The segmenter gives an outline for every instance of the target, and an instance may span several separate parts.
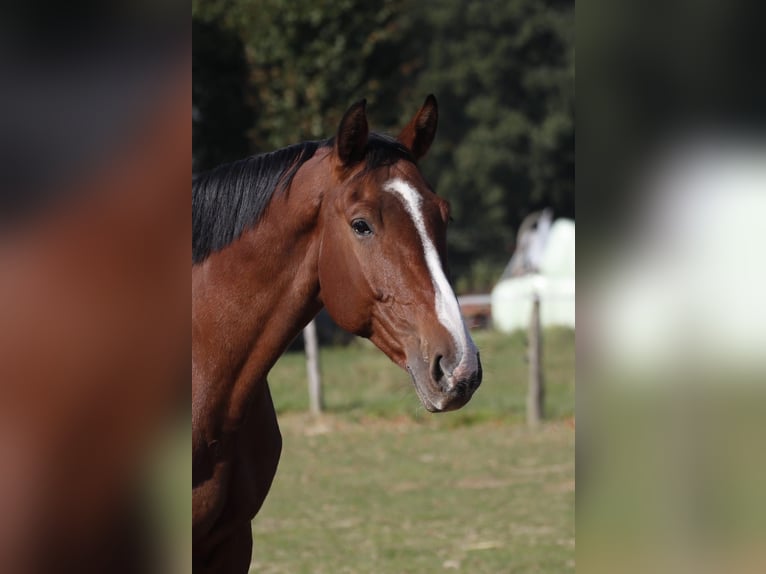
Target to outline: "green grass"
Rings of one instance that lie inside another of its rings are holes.
[[[546,333],[545,346],[548,422],[535,432],[523,426],[526,383],[523,334],[507,336],[489,332],[475,334],[485,369],[484,383],[468,406],[454,413],[428,415],[419,405],[407,376],[376,350],[362,343],[345,349],[322,349],[322,369],[328,413],[317,419],[304,414],[307,405],[304,358],[301,354],[286,355],[271,373],[270,380],[284,438],[283,455],[272,491],[253,523],[254,541],[252,573],[421,573],[454,571],[476,573],[557,573],[574,571],[574,429],[571,420],[574,408],[574,333],[557,329]]]
[[[262,510],[253,522],[254,548],[251,573],[424,573],[456,570],[473,573],[539,572],[560,573],[574,572],[574,431],[567,423],[548,423],[535,433],[522,425],[494,422],[444,429],[404,422],[378,421],[361,425],[339,421],[337,417],[316,421],[305,415],[283,416],[284,453],[274,486]]]

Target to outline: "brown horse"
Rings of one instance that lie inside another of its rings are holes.
[[[273,480],[281,450],[281,438],[266,377],[283,350],[324,305],[340,327],[371,340],[392,360],[410,373],[422,405],[431,412],[450,411],[465,405],[481,382],[480,356],[461,318],[459,306],[444,272],[449,204],[434,193],[415,164],[427,152],[435,136],[438,112],[435,98],[431,96],[396,139],[369,132],[364,100],[347,110],[333,139],[304,143],[221,167],[196,177],[193,184],[192,351],[193,440],[193,521],[194,567],[196,572],[247,572],[251,556],[251,520],[261,507]]]

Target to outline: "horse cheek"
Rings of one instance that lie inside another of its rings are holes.
[[[357,335],[364,336],[369,336],[370,310],[371,298],[364,295],[364,290],[365,283],[358,268],[352,269],[353,256],[337,252],[322,258],[319,269],[320,291],[321,299],[334,322],[342,328]]]

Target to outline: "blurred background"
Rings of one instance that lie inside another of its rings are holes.
[[[62,5],[46,2],[5,3],[0,10],[0,371],[0,572],[12,574],[36,574],[42,572],[106,572],[119,573],[184,571],[190,551],[188,392],[189,321],[189,238],[191,229],[189,196],[191,88],[191,42],[187,6],[177,2],[96,2],[85,0]]]
[[[396,135],[431,92],[438,98],[440,119],[436,142],[420,165],[427,179],[453,206],[447,245],[452,281],[483,357],[484,383],[470,403],[459,411],[433,417],[420,406],[408,377],[368,342],[336,331],[327,317],[319,317],[321,398],[310,400],[302,340],[272,370],[269,379],[284,438],[282,460],[271,492],[255,521],[252,572],[572,572],[574,565],[574,1],[531,0],[489,1],[233,0],[193,2],[193,161],[195,171],[300,141],[332,137],[344,111],[355,101],[367,97],[371,129]]]
[[[766,569],[766,504],[763,447],[766,368],[766,338],[763,294],[766,290],[765,239],[762,219],[766,206],[766,78],[763,72],[765,6],[761,2],[585,0],[578,3],[578,162],[577,199],[581,232],[579,289],[577,485],[578,568],[585,572],[651,572],[655,573],[762,572]]]

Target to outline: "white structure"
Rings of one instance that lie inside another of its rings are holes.
[[[546,210],[532,215],[522,225],[519,232],[518,247],[500,280],[491,293],[492,318],[495,328],[507,332],[528,328],[532,307],[532,300],[536,293],[540,299],[541,325],[575,327],[575,222],[568,219],[559,219],[552,223],[550,212]]]

